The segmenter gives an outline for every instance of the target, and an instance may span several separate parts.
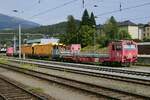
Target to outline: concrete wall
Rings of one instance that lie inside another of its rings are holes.
[[[138,31],[138,26],[128,26],[128,31],[132,38],[133,39],[138,39],[139,37],[138,38],[139,31],[138,33],[139,29]]]
[[[143,28],[139,28],[138,33],[138,39],[141,40],[143,39],[143,31],[144,33]]]
[[[140,34],[139,33],[140,29],[139,31],[138,26],[122,26],[118,29],[123,30],[127,31],[130,35],[131,35],[132,39],[137,39],[142,37],[138,35]]]

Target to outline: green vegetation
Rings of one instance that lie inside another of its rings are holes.
[[[81,52],[85,52],[83,53],[88,52],[86,53],[90,52],[101,53],[107,53],[108,52],[108,48],[106,47],[102,47],[98,44],[94,45],[96,46],[87,46],[81,49]]]
[[[8,60],[4,58],[0,58],[0,63],[5,64],[9,63],[8,62]]]
[[[150,42],[150,37],[146,37],[148,38],[144,38],[143,41],[146,42]]]
[[[28,64],[22,63],[20,66],[25,69],[34,69],[38,66],[32,64]]]
[[[28,90],[33,92],[42,93],[45,91],[41,88],[37,87],[30,87]]]
[[[131,39],[131,35],[126,31],[125,30],[121,30],[120,32],[119,30],[119,39]]]
[[[76,41],[75,34],[76,36],[77,25],[76,25],[74,17],[71,15],[69,17],[68,15],[68,20],[66,30],[66,34],[62,34],[60,38],[61,42],[66,43],[64,44],[69,44],[77,42]]]
[[[66,43],[64,44],[69,44],[80,43],[83,48],[87,46],[92,46],[98,44],[102,48],[107,46],[110,41],[114,40],[127,39],[131,39],[131,37],[128,32],[127,32],[123,30],[119,30],[118,22],[117,22],[113,16],[101,27],[99,29],[96,25],[95,17],[93,12],[91,12],[90,17],[86,8],[83,14],[82,19],[79,27],[77,30],[77,25],[75,23],[74,17],[70,15],[69,17],[68,15],[68,22],[66,32],[65,34],[61,35],[61,42]]]
[[[104,24],[104,25],[101,30],[101,34],[99,36],[97,40],[99,44],[100,43],[102,47],[107,46],[110,41],[115,40],[127,39],[131,39],[131,37],[128,32],[127,32],[123,30],[119,30],[119,27],[117,22],[113,16]]]
[[[66,44],[73,44],[77,43],[81,44],[82,48],[83,47],[90,45],[94,45],[93,44],[94,35],[96,31],[96,25],[95,18],[93,13],[92,12],[90,17],[87,10],[85,10],[82,17],[82,21],[80,22],[80,26],[78,26],[75,22],[75,20],[73,16],[72,15],[68,16],[67,26],[66,29],[66,33],[61,35],[61,42],[65,43]],[[76,28],[79,27],[78,29]]]

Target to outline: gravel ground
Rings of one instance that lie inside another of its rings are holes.
[[[33,89],[39,89],[44,93],[48,94],[49,95],[57,100],[106,100],[102,97],[100,97],[95,95],[89,94],[89,93],[78,90],[68,87],[63,86],[55,83],[52,83],[38,79],[39,78],[34,78],[30,76],[15,72],[11,71],[6,69],[0,68],[0,74],[1,74],[5,76],[15,80],[26,85],[30,87],[30,88],[33,87]]]
[[[28,67],[34,70],[43,72],[53,74],[53,75],[57,75],[69,78],[78,80],[90,83],[92,83],[103,86],[112,88],[116,88],[121,90],[130,92],[135,93],[141,94],[144,95],[150,96],[150,86],[146,86],[137,84],[135,84],[124,82],[113,80],[108,79],[104,78],[89,76],[85,75],[81,75],[73,73],[65,72],[65,70],[63,71],[52,70],[50,69],[40,68],[36,66],[32,67]],[[26,65],[26,67],[28,66],[30,65]]]
[[[146,71],[150,72],[150,67],[148,66],[134,66],[130,67],[123,68],[125,69],[132,69],[137,70]]]

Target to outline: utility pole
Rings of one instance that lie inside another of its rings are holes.
[[[95,36],[96,32],[94,32],[94,54],[95,52]]]
[[[96,25],[93,25],[93,27],[95,30],[95,32],[93,34],[93,53],[95,53],[95,47],[96,41],[95,36],[97,32],[96,27]]]
[[[21,60],[21,24],[19,24],[19,57]]]
[[[21,60],[21,24],[19,24],[19,57]],[[18,13],[19,11],[15,9],[16,10],[12,10],[13,12]]]
[[[14,51],[14,55],[16,52],[16,37],[14,32],[14,47],[13,45]]]

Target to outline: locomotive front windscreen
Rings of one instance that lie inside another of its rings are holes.
[[[131,50],[136,49],[136,45],[130,44],[132,45],[123,45],[123,48],[126,49]]]

